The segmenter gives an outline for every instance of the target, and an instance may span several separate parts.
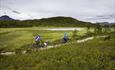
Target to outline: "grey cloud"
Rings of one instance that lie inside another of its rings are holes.
[[[5,9],[9,8],[13,10],[19,11],[25,14],[28,14],[36,18],[50,17],[55,16],[69,16],[77,18],[82,20],[85,19],[89,19],[87,18],[91,19],[88,17],[94,17],[98,15],[108,15],[115,14],[115,0],[0,0],[1,4],[2,9],[3,8],[7,8]],[[99,20],[94,20],[90,19],[93,21],[101,21]],[[85,21],[89,21],[91,20],[87,20]]]

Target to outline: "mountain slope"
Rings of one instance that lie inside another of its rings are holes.
[[[6,15],[4,15],[0,17],[0,20],[15,20]]]

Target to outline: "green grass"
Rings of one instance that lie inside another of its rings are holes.
[[[73,43],[67,44],[60,47],[50,49],[46,50],[38,50],[37,52],[33,52],[26,54],[22,55],[22,54],[17,55],[5,56],[1,56],[0,62],[0,66],[1,70],[114,70],[115,68],[114,63],[115,65],[115,42],[115,35],[112,35],[112,40],[108,41],[104,41],[103,39],[97,39],[91,40],[87,42],[81,44]]]
[[[6,56],[0,55],[0,70],[115,70],[115,42],[115,36],[114,34],[110,34],[112,38],[111,39],[111,40],[104,41],[103,38],[94,39],[86,42],[84,43],[79,44],[75,42],[70,42],[61,46],[60,47],[43,50],[39,50],[35,51],[25,54],[19,54]],[[39,30],[45,28],[39,28],[41,29],[34,27],[36,28],[1,28],[0,31],[0,49],[3,49],[7,51],[13,51],[20,48],[25,47],[29,47],[26,45],[31,44],[34,42],[34,37],[38,34],[42,36],[43,40],[48,40],[52,41],[55,40],[60,39],[63,37],[63,33],[66,31],[55,31]],[[86,32],[86,28],[83,28],[85,29],[79,32],[78,33],[79,36],[84,35]],[[70,38],[72,34],[72,31],[67,31]]]

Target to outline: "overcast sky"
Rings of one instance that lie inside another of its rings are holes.
[[[67,16],[82,20],[87,21],[96,22],[100,22],[100,21],[104,22],[108,21],[106,22],[115,22],[115,0],[0,0],[0,16],[4,14],[6,14],[14,18],[19,19],[27,19],[42,18],[58,16]]]

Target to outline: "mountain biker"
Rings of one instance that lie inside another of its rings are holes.
[[[66,32],[65,31],[63,39],[63,40],[65,44],[68,40],[68,37]]]
[[[37,35],[39,36],[36,36],[35,39],[36,45],[39,45],[41,40],[41,36]]]

